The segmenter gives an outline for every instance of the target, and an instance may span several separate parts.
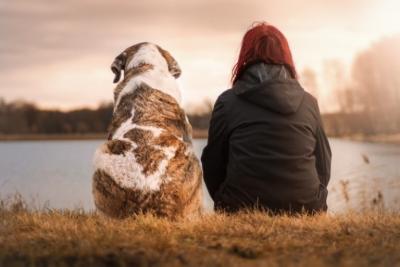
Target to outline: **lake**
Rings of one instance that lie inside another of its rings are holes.
[[[7,198],[17,192],[34,207],[45,207],[65,209],[82,208],[86,210],[93,210],[94,206],[91,193],[92,157],[95,150],[103,141],[98,140],[82,141],[28,141],[0,142],[0,198]],[[328,201],[329,211],[335,213],[350,210],[361,211],[371,209],[382,209],[400,212],[400,146],[396,145],[357,142],[339,139],[330,139],[333,156],[331,181],[328,188],[329,192]],[[199,157],[207,140],[195,139],[194,144],[196,153]],[[204,188],[204,204],[207,210],[212,210],[212,202]]]

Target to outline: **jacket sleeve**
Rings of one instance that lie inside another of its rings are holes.
[[[330,179],[331,171],[331,159],[332,155],[328,139],[325,133],[319,109],[317,104],[318,119],[317,122],[318,123],[316,133],[316,146],[315,150],[316,162],[316,167],[320,181],[325,187],[328,185]]]
[[[210,125],[208,135],[208,142],[202,153],[201,159],[203,170],[204,180],[211,197],[214,201],[215,194],[226,177],[226,171],[228,152],[227,128],[224,113],[224,106],[221,100],[219,98],[214,106],[210,122]]]

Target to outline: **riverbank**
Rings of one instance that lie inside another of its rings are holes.
[[[0,135],[0,141],[31,141],[62,140],[104,140],[108,137],[107,136],[106,134],[100,134],[97,133],[93,134],[16,134],[4,135]]]
[[[381,143],[393,144],[400,145],[400,133],[396,133],[398,134],[384,134],[368,135],[364,135],[360,134],[356,135],[350,135],[342,138],[347,139],[354,141],[366,142]]]
[[[245,212],[231,216],[220,214],[210,214],[196,220],[190,221],[173,222],[147,215],[142,215],[122,220],[109,219],[98,215],[77,210],[73,211],[28,211],[18,205],[11,208],[0,210],[0,266],[162,266],[346,266],[400,266],[400,215],[385,213],[330,215],[305,216],[293,217],[284,216],[272,217],[260,212]]]
[[[6,134],[0,134],[0,141],[34,141],[57,140],[103,140],[107,139],[107,134],[94,133],[92,134],[10,134],[4,135]],[[193,130],[193,138],[207,138],[208,132],[207,130]]]
[[[8,135],[0,134],[0,141],[34,141],[57,140],[105,140],[108,136],[105,134],[96,133],[94,134],[23,134],[19,135],[13,134]],[[363,142],[383,143],[400,145],[400,133],[388,135],[389,134],[373,135],[367,135],[357,134],[351,135],[334,137],[337,138],[346,139],[354,141]],[[208,135],[208,130],[200,129],[201,130],[195,129],[193,132],[193,138],[202,139],[206,139]]]

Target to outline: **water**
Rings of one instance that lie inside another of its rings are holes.
[[[91,192],[91,177],[93,170],[91,162],[94,150],[103,142],[98,140],[92,141],[38,141],[0,142],[0,196],[4,198],[18,192],[34,206],[47,206],[51,208],[83,208],[88,211],[94,208]],[[400,211],[399,203],[400,199],[400,146],[357,142],[337,139],[330,139],[333,154],[332,169],[332,177],[329,186],[329,195],[328,199],[329,211],[338,212],[349,210],[360,210],[374,208]],[[195,151],[199,157],[206,140],[197,139],[194,143]],[[212,210],[212,203],[205,189],[204,205],[208,210]]]

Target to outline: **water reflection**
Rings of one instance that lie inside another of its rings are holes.
[[[0,193],[2,197],[19,192],[26,200],[33,201],[32,205],[41,206],[48,200],[48,206],[54,208],[72,208],[81,207],[89,211],[95,207],[91,195],[91,180],[92,168],[91,161],[94,150],[102,141],[86,141],[80,141],[0,142]],[[336,139],[330,139],[333,154],[332,169],[332,176],[329,191],[328,203],[330,212],[339,212],[349,210],[385,209],[399,211],[400,191],[400,146],[356,142]],[[206,140],[195,140],[194,145],[195,151],[199,156]],[[207,210],[212,210],[212,202],[204,189],[204,203]]]

